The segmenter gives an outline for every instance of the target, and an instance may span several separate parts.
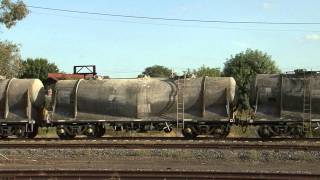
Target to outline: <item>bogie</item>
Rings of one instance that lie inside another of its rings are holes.
[[[6,138],[10,136],[15,136],[18,138],[34,138],[38,133],[38,126],[36,125],[31,126],[30,124],[24,124],[22,125],[14,125],[0,126],[0,137],[2,138]]]
[[[182,130],[182,134],[185,138],[189,139],[193,139],[197,137],[198,135],[198,134],[194,127],[187,127],[183,129]]]

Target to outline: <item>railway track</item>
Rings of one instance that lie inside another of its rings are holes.
[[[9,179],[9,178],[18,179],[51,179],[53,178],[57,180],[62,179],[107,179],[107,178],[114,179],[177,179],[268,179],[272,180],[275,179],[279,180],[283,179],[289,179],[293,180],[300,179],[318,179],[320,176],[320,174],[296,173],[286,173],[256,172],[233,172],[211,171],[184,171],[166,170],[162,171],[144,170],[0,170],[0,176]]]
[[[106,148],[113,149],[249,149],[264,150],[268,149],[275,150],[299,150],[320,151],[320,144],[299,144],[289,143],[283,144],[261,143],[239,143],[227,142],[223,143],[219,142],[207,142],[203,143],[187,142],[181,142],[171,141],[170,143],[166,142],[138,142],[115,142],[111,143],[107,141],[95,141],[71,141],[57,141],[53,142],[49,141],[41,142],[23,142],[25,143],[17,142],[0,142],[0,149],[68,149],[72,148],[85,149],[108,149]]]
[[[225,138],[205,137],[198,137],[193,139],[189,139],[182,137],[100,137],[102,138],[97,138],[94,140],[102,140],[111,141],[124,140],[122,141],[128,140],[126,141],[143,140],[148,141],[148,140],[152,141],[156,140],[165,141],[179,140],[180,141],[228,141],[244,141],[255,142],[259,141],[264,142],[278,142],[282,141],[297,142],[304,142],[302,141],[311,142],[315,142],[319,141],[320,143],[320,138],[301,138],[297,139],[291,138],[272,138],[268,139],[256,138],[243,138],[239,137],[235,138]],[[55,137],[45,138],[42,137],[38,138],[31,139],[21,138],[10,138],[0,139],[0,143],[2,141],[53,141],[60,140],[59,138]],[[75,137],[77,138],[66,140],[63,141],[91,140],[93,140],[92,139],[85,137]]]

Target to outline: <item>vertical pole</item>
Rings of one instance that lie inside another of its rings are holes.
[[[176,115],[176,122],[177,120],[176,124],[177,123],[176,127],[177,125],[177,131],[179,128],[179,95],[180,91],[179,93],[180,89],[179,84],[179,78],[177,81],[177,87],[176,92],[177,90],[176,101],[176,112],[177,110]]]
[[[182,114],[183,128],[184,130],[184,118],[185,120],[184,115],[185,108],[184,105],[184,90],[185,86],[186,74],[184,74],[183,84],[182,91]]]
[[[280,107],[279,109],[280,109],[279,115],[281,120],[282,116],[283,104],[283,89],[284,85],[283,80],[283,75],[281,75],[280,79],[281,77],[280,91],[280,105],[279,103]]]
[[[96,73],[96,67],[97,66],[93,65],[93,74],[95,77]]]
[[[311,133],[312,135],[312,81],[313,83],[312,78],[312,74],[310,74],[309,83],[309,104],[310,102],[309,106],[310,110],[309,111],[309,125]]]
[[[205,116],[206,106],[206,100],[205,102],[206,98],[206,82],[207,76],[204,76],[203,78],[202,85],[202,89],[201,93],[202,99],[202,105],[201,114],[203,118]]]

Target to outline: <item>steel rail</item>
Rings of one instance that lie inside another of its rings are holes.
[[[0,143],[0,149],[70,149],[74,148],[81,149],[127,149],[242,149],[273,150],[287,150],[320,151],[320,145],[288,144],[272,144],[260,143],[256,144],[230,143],[215,143],[217,142],[209,143],[182,143],[178,142],[168,143],[158,142],[146,143],[142,143],[126,142],[118,143],[98,142],[100,141],[93,142],[89,142],[85,143],[80,141],[79,142],[67,143],[58,141],[56,142],[37,142],[15,143]]]
[[[267,139],[257,138],[244,138],[238,137],[232,138],[234,137],[226,138],[206,137],[198,137],[193,139],[189,139],[182,137],[108,137],[94,138],[94,139],[86,137],[75,137],[77,138],[63,140],[65,141],[88,140],[111,140],[109,141],[118,140],[161,140],[163,141],[168,140],[172,140],[191,141],[189,140],[198,141],[246,141],[255,142],[253,141],[271,142],[288,141],[293,142],[310,141],[314,142],[319,141],[320,143],[320,138],[301,138],[297,139],[291,138],[271,138]],[[57,137],[51,137],[49,138],[41,137],[39,138],[35,138],[31,139],[25,138],[4,138],[0,139],[0,143],[2,141],[44,141],[61,140]]]
[[[155,171],[151,170],[55,170],[15,170],[0,170],[0,176],[3,177],[19,179],[28,178],[26,179],[53,178],[58,179],[75,178],[80,180],[83,179],[99,179],[103,178],[132,179],[195,179],[268,179],[272,180],[275,179],[279,180],[283,179],[289,179],[293,180],[300,179],[318,179],[320,176],[320,174],[304,173],[292,173],[288,172],[284,173],[278,172],[239,172],[217,171],[192,171],[170,170],[159,170]]]

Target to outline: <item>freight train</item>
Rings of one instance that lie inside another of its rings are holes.
[[[308,133],[319,129],[320,125],[320,72],[316,71],[312,71],[296,70],[296,71],[283,74],[259,74],[251,84],[250,102],[254,111],[254,115],[252,124],[259,126],[258,133],[261,137],[269,137],[281,135],[288,135],[296,137],[303,137]]]
[[[246,126],[250,125],[258,126],[258,134],[263,138],[269,138],[273,136],[286,135],[297,137],[303,137],[305,133],[314,129],[319,125],[320,119],[320,74],[316,72],[299,72],[291,74],[265,74],[257,75],[255,79],[251,84],[250,101],[251,109],[249,118],[244,120],[237,116],[236,95],[237,89],[235,80],[231,77],[219,77],[183,78],[170,79],[152,78],[85,80],[60,80],[55,85],[52,96],[46,96],[44,88],[40,80],[34,79],[10,79],[0,80],[0,136],[4,138],[13,135],[19,137],[33,138],[37,135],[38,127],[56,127],[57,135],[62,139],[69,139],[79,135],[84,135],[91,138],[97,138],[104,135],[108,126],[117,131],[126,130],[142,131],[155,130],[167,132],[171,132],[173,128],[179,129],[186,138],[194,138],[200,135],[208,135],[221,138],[226,137],[229,133],[232,124]]]

